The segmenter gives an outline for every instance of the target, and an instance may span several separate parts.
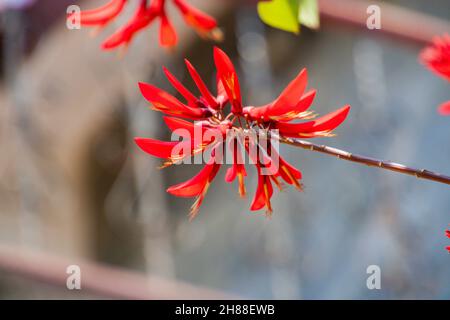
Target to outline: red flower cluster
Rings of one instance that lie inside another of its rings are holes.
[[[140,0],[138,7],[133,17],[121,28],[103,42],[102,47],[105,50],[110,50],[122,46],[127,47],[136,33],[147,26],[159,17],[160,23],[160,44],[164,47],[174,47],[177,43],[177,35],[173,26],[167,16],[165,8],[167,0]],[[185,0],[171,0],[181,13],[186,23],[197,31],[202,37],[217,40],[221,39],[222,35],[215,19],[188,4]],[[128,1],[129,0],[110,0],[110,2],[99,8],[81,12],[80,19],[81,26],[96,26],[100,28],[105,26],[113,20],[121,13]]]
[[[446,235],[449,239],[450,237],[450,230],[446,230]],[[450,246],[447,246],[446,248],[450,254]]]
[[[230,59],[223,51],[215,47],[214,58],[217,74],[217,94],[213,96],[193,66],[186,60],[187,69],[199,90],[200,97],[187,90],[166,68],[164,71],[169,81],[187,102],[183,103],[168,93],[150,84],[140,83],[140,89],[143,95],[152,105],[152,109],[165,113],[164,121],[171,131],[179,131],[184,138],[182,142],[174,141],[168,142],[145,138],[135,138],[137,145],[146,152],[154,156],[165,159],[164,167],[177,163],[199,153],[204,155],[209,151],[210,157],[201,171],[190,180],[168,188],[168,192],[176,196],[185,197],[197,197],[190,214],[191,218],[196,215],[210,185],[221,167],[221,158],[225,148],[231,152],[231,166],[226,173],[225,180],[230,183],[237,178],[239,186],[239,194],[243,197],[246,193],[244,180],[247,175],[242,153],[247,153],[258,174],[258,184],[250,210],[266,209],[267,215],[272,213],[271,199],[274,184],[281,189],[282,184],[281,180],[301,190],[301,172],[282,158],[273,147],[270,130],[275,129],[280,137],[288,137],[309,138],[323,136],[330,136],[332,131],[344,121],[351,106],[346,106],[334,112],[319,118],[301,123],[293,123],[293,121],[311,119],[315,117],[308,109],[312,104],[315,94],[315,89],[304,94],[307,84],[307,72],[304,68],[274,102],[261,107],[243,106],[238,76]],[[200,140],[191,138],[199,131],[203,136]],[[262,137],[251,134],[255,132],[264,133]],[[196,120],[195,124],[179,118]],[[256,154],[250,151],[257,149]]]
[[[449,81],[450,81],[450,37],[447,33],[441,37],[435,37],[433,40],[431,45],[427,47],[421,52],[420,57],[421,62],[427,66],[431,71]],[[440,105],[438,109],[439,113],[443,115],[450,115],[450,100]]]

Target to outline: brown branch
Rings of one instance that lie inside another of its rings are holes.
[[[393,162],[385,161],[359,155],[350,153],[349,152],[323,145],[318,145],[304,140],[281,137],[278,140],[283,143],[308,150],[322,153],[336,157],[345,160],[366,165],[372,167],[376,167],[400,173],[417,177],[418,178],[429,180],[450,185],[450,177],[442,174],[433,172],[425,169],[417,169]]]
[[[45,253],[19,247],[1,244],[0,249],[0,271],[2,275],[9,273],[54,286],[62,290],[67,290],[66,283],[67,277],[66,268],[70,265],[74,264],[79,266],[81,271],[81,292],[73,292],[81,294],[88,293],[98,295],[102,297],[118,299],[186,299],[190,300],[205,299],[240,299],[234,295],[203,287],[193,285],[174,279],[167,279],[154,275],[137,273],[122,269],[88,261],[78,258],[64,258]]]
[[[450,23],[444,19],[406,8],[405,7],[379,1],[367,0],[319,0],[320,12],[323,18],[336,21],[340,23],[346,23],[367,30],[373,34],[380,33],[389,35],[422,44],[427,43],[431,40],[433,36],[443,34],[450,30]],[[381,10],[381,30],[368,30],[366,26],[366,21],[369,16],[366,11],[369,5],[378,5]]]

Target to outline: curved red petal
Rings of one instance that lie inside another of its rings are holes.
[[[279,176],[281,176],[285,182],[291,185],[294,185],[297,189],[302,190],[302,186],[299,182],[302,178],[302,173],[296,168],[285,160],[280,156],[279,157]]]
[[[175,30],[172,24],[165,13],[161,14],[160,35],[160,42],[161,46],[166,47],[172,47],[176,46],[177,42],[177,35]]]
[[[329,134],[333,130],[339,126],[346,118],[350,109],[348,105],[334,112],[328,114],[315,120],[302,123],[295,124],[285,123],[276,123],[276,128],[279,129],[281,135],[289,137],[304,137],[304,138],[321,136]]]
[[[104,26],[105,25],[119,15],[123,9],[125,4],[126,4],[127,0],[113,0],[102,6],[96,9],[81,11],[80,16],[80,23],[85,26],[94,25]]]
[[[280,106],[275,109],[271,108],[271,105],[268,105],[260,107],[245,107],[243,113],[248,116],[253,120],[269,121],[270,120],[286,122],[294,120],[302,117],[302,113],[304,113],[312,104],[316,94],[316,90],[311,90],[302,96],[295,106],[289,105]]]
[[[198,107],[197,103],[198,99],[172,74],[170,72],[167,68],[163,67],[164,73],[165,73],[167,78],[172,85],[187,101],[190,107]]]
[[[232,105],[232,112],[236,114],[242,114],[242,101],[239,82],[237,74],[233,65],[229,57],[222,50],[217,47],[214,47],[214,59],[219,78],[221,80],[229,100]]]
[[[138,138],[140,137],[134,139],[136,144],[144,151],[149,154],[156,157],[160,158],[164,158],[166,159],[171,157],[173,148],[181,142],[175,141],[169,141],[171,142],[157,140],[148,138]]]
[[[225,181],[229,183],[233,182],[237,175],[237,169],[236,167],[233,163],[232,167],[227,169],[225,176]]]
[[[193,197],[198,196],[202,194],[205,188],[215,177],[221,165],[212,162],[207,164],[206,164],[200,172],[192,178],[182,183],[172,186],[167,189],[167,192],[175,196],[182,197]]]
[[[216,97],[217,102],[223,106],[224,105],[228,102],[228,97],[226,91],[222,82],[220,78],[217,73],[216,79],[217,85],[217,99]]]
[[[187,138],[190,138],[195,144],[198,138],[198,144],[209,144],[214,141],[215,133],[221,134],[220,130],[211,128],[205,125],[197,124],[178,118],[171,117],[165,116],[163,119],[170,130],[172,131],[181,130],[176,133]],[[207,135],[204,134],[209,131],[212,133]]]
[[[170,115],[185,117],[192,119],[201,119],[208,115],[205,110],[198,108],[194,109],[187,106],[182,103],[177,99],[173,96],[166,92],[152,85],[140,82],[139,84],[140,90],[145,99],[152,103],[154,109]]]
[[[307,84],[308,77],[306,68],[303,68],[297,76],[286,88],[280,95],[271,105],[270,109],[275,110],[279,108],[285,108],[294,107],[302,96],[306,88]]]
[[[239,189],[239,193],[241,197],[245,197],[246,191],[244,181],[244,177],[247,175],[241,152],[241,147],[237,139],[230,139],[228,145],[229,151],[232,152],[233,160],[232,167],[227,170],[225,177],[225,181],[229,183],[233,182],[238,176]]]
[[[446,34],[439,37],[435,37],[432,42],[429,46],[422,50],[419,57],[420,61],[430,69],[431,71],[449,81],[450,81],[450,35]]]
[[[166,104],[170,108],[178,109],[183,110],[186,106],[173,96],[167,92],[152,85],[147,83],[139,82],[139,87],[141,92],[145,99],[152,103],[154,102],[158,102]]]
[[[165,116],[163,119],[166,124],[171,131],[175,131],[181,129],[185,129],[191,138],[194,136],[194,123],[192,123],[188,121],[177,118]]]
[[[126,46],[129,44],[136,33],[150,24],[154,19],[157,15],[157,11],[146,8],[146,1],[143,1],[132,19],[125,25],[108,38],[102,43],[102,49],[107,50],[114,49],[122,45]]]
[[[262,209],[265,207],[270,213],[272,210],[270,200],[273,194],[273,188],[268,175],[261,175],[261,169],[257,165],[258,177],[258,184],[256,192],[250,208],[250,210],[254,211]]]
[[[450,114],[450,100],[443,103],[438,107],[438,111],[441,115],[445,116],[449,116]]]
[[[217,23],[215,19],[203,12],[193,7],[188,4],[183,0],[174,0],[174,4],[178,7],[182,14],[187,24],[191,26],[200,32],[203,31],[211,31],[217,27]]]
[[[316,90],[311,90],[301,97],[297,104],[293,107],[286,106],[277,108],[276,111],[269,115],[270,120],[283,121],[291,121],[298,118],[302,119],[302,113],[309,109],[313,102],[316,95]]]
[[[185,62],[188,70],[191,76],[198,88],[200,92],[206,101],[209,105],[211,107],[215,109],[219,106],[211,93],[192,64],[186,59],[185,58]]]

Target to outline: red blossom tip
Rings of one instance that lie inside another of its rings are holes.
[[[438,108],[439,115],[440,114],[444,116],[450,116],[450,100],[441,104]]]
[[[140,82],[139,85],[140,90],[145,99],[152,103],[153,109],[164,113],[170,115],[199,120],[204,118],[210,116],[210,111],[206,109],[197,108],[193,108],[186,105],[182,103],[176,98],[168,93],[152,85]]]
[[[146,1],[142,1],[134,16],[128,21],[129,22],[113,34],[102,43],[102,50],[109,50],[114,49],[120,46],[128,46],[128,45],[137,32],[149,25],[156,17],[159,14],[156,11],[146,8]]]
[[[348,105],[315,120],[302,123],[295,124],[287,123],[276,123],[276,128],[279,129],[281,135],[288,137],[296,137],[309,138],[330,135],[331,131],[338,127],[346,118],[350,110],[350,106]]]
[[[439,37],[438,36],[434,37],[432,43],[427,47],[420,52],[419,60],[433,72],[438,75],[442,77],[448,81],[450,81],[450,35],[446,34]]]
[[[171,157],[173,148],[180,142],[176,141],[170,141],[170,142],[155,140],[156,139],[142,138],[138,137],[134,139],[135,142],[142,150],[151,155],[159,158],[163,158],[167,159]]]
[[[270,201],[273,194],[273,189],[269,175],[262,175],[261,170],[259,166],[257,166],[258,176],[258,184],[256,192],[250,208],[251,211],[256,211],[261,209],[266,208],[266,213],[270,216],[273,210],[272,211],[271,201]]]
[[[193,80],[197,86],[200,92],[204,98],[211,108],[216,109],[218,108],[218,104],[205,84],[195,68],[194,67],[190,62],[189,60],[185,59],[185,63],[190,74]]]
[[[163,67],[163,70],[167,78],[174,88],[187,100],[188,104],[192,107],[196,107],[198,106],[197,102],[198,100],[181,82],[165,67]]]
[[[228,97],[232,105],[232,112],[235,114],[242,114],[242,101],[238,76],[236,72],[233,64],[229,58],[224,51],[217,47],[214,47],[214,59],[219,79],[221,80]]]
[[[164,12],[161,16],[160,29],[160,42],[161,46],[170,48],[176,46],[177,42],[177,35],[175,30],[172,24],[165,13]]]
[[[119,15],[122,11],[127,1],[128,0],[112,0],[104,5],[98,8],[90,10],[81,11],[80,16],[80,21],[81,25],[88,26],[99,26],[103,27],[104,26]],[[72,15],[68,17],[69,19],[73,17],[73,13]]]
[[[299,73],[296,78],[292,81],[274,102],[271,107],[275,109],[284,106],[288,106],[292,107],[295,106],[303,94],[305,89],[306,89],[308,76],[307,69],[303,68]]]
[[[184,19],[186,23],[193,28],[201,36],[206,38],[210,38],[216,41],[220,41],[222,38],[220,31],[217,27],[217,21],[213,18],[205,13],[195,8],[187,3],[183,0],[174,0],[174,3],[178,8],[182,14]]]

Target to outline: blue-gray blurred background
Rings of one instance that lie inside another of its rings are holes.
[[[355,164],[312,152],[283,146],[282,154],[303,172],[304,193],[290,188],[273,196],[274,215],[271,219],[248,210],[256,185],[255,172],[250,169],[247,181],[248,200],[239,199],[236,186],[224,182],[222,171],[213,183],[197,218],[190,223],[187,217],[192,199],[177,199],[165,193],[165,188],[193,176],[201,166],[187,165],[158,170],[159,161],[144,154],[132,143],[135,136],[170,139],[159,114],[150,110],[136,87],[139,81],[150,82],[174,94],[160,67],[164,64],[189,87],[195,88],[182,63],[187,56],[212,87],[214,80],[212,43],[203,41],[186,28],[175,10],[169,10],[179,33],[180,43],[175,52],[168,52],[158,46],[157,27],[153,26],[138,35],[123,58],[99,50],[100,41],[126,21],[131,9],[95,38],[89,37],[90,30],[67,30],[65,23],[66,7],[78,3],[82,9],[95,7],[106,1],[74,1],[38,0],[24,9],[7,9],[1,13],[0,152],[0,266],[0,298],[110,298],[107,293],[93,290],[69,291],[65,283],[23,272],[27,268],[12,254],[2,257],[2,253],[26,250],[64,259],[73,264],[86,261],[138,274],[143,278],[154,276],[244,298],[285,299],[450,299],[450,257],[445,248],[450,242],[443,233],[450,223],[450,188],[445,185]],[[425,43],[410,41],[323,17],[321,29],[315,32],[304,28],[299,36],[265,26],[259,19],[253,2],[239,2],[192,0],[193,4],[217,17],[227,37],[220,45],[232,58],[238,68],[246,105],[259,105],[272,101],[303,66],[309,69],[309,87],[319,90],[312,110],[323,114],[347,104],[352,106],[349,118],[336,132],[338,136],[314,141],[356,153],[450,174],[450,118],[438,115],[435,108],[450,97],[450,84],[428,71],[417,59]],[[403,0],[388,3],[450,22],[450,1]],[[366,285],[367,267],[375,264],[381,268],[381,290],[369,290]],[[38,257],[28,262],[35,268],[47,269],[51,261]],[[101,269],[91,274],[93,279],[102,278]],[[366,12],[352,12],[366,17]]]

